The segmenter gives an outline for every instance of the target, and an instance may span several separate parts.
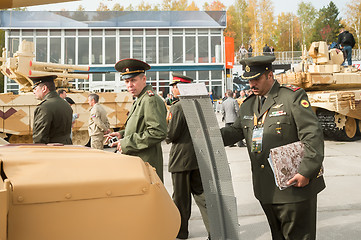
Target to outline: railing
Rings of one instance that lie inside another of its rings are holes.
[[[278,64],[296,64],[300,62],[301,62],[302,51],[279,51],[281,52],[276,52],[272,53],[276,58],[275,62],[273,63]],[[264,55],[263,52],[253,52],[252,55],[248,54],[248,53],[243,56],[239,53],[239,52],[235,54],[235,64],[239,64],[239,62],[242,58],[247,58],[250,56],[255,56]],[[352,52],[352,60],[355,61],[361,61],[361,49],[353,49]],[[270,52],[269,55],[271,54]]]

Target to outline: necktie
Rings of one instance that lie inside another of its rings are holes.
[[[266,97],[265,96],[261,96],[259,106],[259,111],[261,111],[263,105],[266,99]]]

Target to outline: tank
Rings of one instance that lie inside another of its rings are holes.
[[[57,3],[64,2],[75,1],[77,0],[30,0],[2,0],[0,3],[0,9],[15,8],[31,6],[44,4]]]
[[[292,84],[304,88],[308,95],[312,107],[318,117],[323,129],[325,137],[336,140],[347,141],[351,141],[356,139],[360,136],[361,122],[361,72],[353,66],[342,66],[344,59],[343,53],[337,49],[329,49],[326,42],[321,41],[319,42],[313,42],[308,52],[304,49],[301,63],[293,69],[281,74],[275,76],[279,83],[284,84]]]
[[[16,94],[10,93],[0,94],[0,136],[12,143],[32,143],[33,113],[39,101],[33,96],[32,89],[33,83],[28,76],[35,76],[53,74],[59,77],[54,81],[57,88],[66,89],[67,95],[73,99],[75,103],[72,107],[74,113],[78,113],[79,117],[75,122],[73,128],[73,144],[78,145],[85,145],[89,142],[88,127],[89,111],[90,107],[87,101],[89,92],[76,90],[72,85],[71,80],[76,79],[88,79],[88,66],[80,66],[38,62],[34,61],[34,47],[33,42],[23,41],[20,43],[19,50],[11,57],[6,57],[6,49],[3,49],[2,57],[0,59],[2,63],[0,67],[2,73],[9,78],[17,82],[20,87],[20,94]],[[117,130],[123,128],[129,111],[133,101],[132,95],[127,92],[101,92],[97,93],[100,97],[99,101],[104,107],[108,114],[111,129]]]
[[[155,171],[148,163],[144,163],[139,157],[130,156],[92,149],[82,146],[65,146],[53,144],[33,144],[11,145],[0,146],[1,155],[0,160],[1,171],[0,184],[0,240],[65,240],[77,240],[81,239],[94,240],[105,239],[109,240],[116,239],[147,239],[168,240],[176,238],[180,225],[180,215],[178,210]]]

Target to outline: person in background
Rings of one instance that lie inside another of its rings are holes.
[[[59,96],[63,99],[65,99],[67,97],[67,93],[65,89],[59,89],[57,92]]]
[[[353,48],[355,44],[355,40],[352,34],[348,31],[343,28],[340,30],[340,34],[338,36],[337,44],[340,46],[346,57],[348,66],[352,66],[352,48]]]
[[[104,135],[110,133],[110,126],[109,121],[107,117],[107,113],[103,107],[99,102],[99,97],[97,94],[93,93],[88,96],[88,101],[90,108],[91,106],[90,113],[88,130],[91,141],[91,148],[103,150],[104,148]]]
[[[249,45],[248,48],[248,56],[249,58],[253,56],[252,55],[253,49],[251,45]]]
[[[54,81],[57,77],[56,75],[45,75],[47,76],[29,77],[33,82],[33,92],[36,98],[42,101],[37,106],[34,112],[33,131],[33,143],[53,143],[72,144],[72,141],[70,137],[72,122],[72,109],[69,104],[62,99],[56,92]]]
[[[79,118],[79,114],[77,113],[73,113],[72,118],[72,129],[74,126],[74,124],[76,120],[77,119]],[[76,103],[69,97],[65,97],[65,101],[69,103],[70,107],[71,106]],[[72,137],[72,131],[70,137],[71,139]]]
[[[237,118],[238,117],[239,105],[236,99],[233,98],[233,94],[231,90],[227,90],[226,92],[227,94],[227,98],[222,104],[221,108],[222,118],[225,122],[225,126],[229,126],[233,124]],[[233,146],[235,145],[230,145]]]

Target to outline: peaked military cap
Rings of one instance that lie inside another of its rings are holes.
[[[135,77],[140,74],[143,73],[151,68],[150,65],[140,60],[136,59],[122,59],[115,64],[115,69],[119,72],[121,72],[122,78],[123,80],[126,79]]]
[[[239,62],[243,65],[244,72],[242,76],[240,77],[244,80],[250,80],[255,79],[261,76],[264,72],[268,70],[272,70],[272,63],[275,59],[275,56],[258,56],[254,57],[243,59]]]
[[[57,75],[48,75],[44,76],[39,76],[29,77],[31,81],[32,79],[33,85],[32,89],[33,87],[33,89],[41,83],[48,82],[54,82],[54,81],[57,77]]]
[[[173,77],[173,79],[171,83],[168,85],[172,86],[178,83],[190,83],[194,80],[193,79],[187,76],[181,75],[182,74],[172,73]]]

